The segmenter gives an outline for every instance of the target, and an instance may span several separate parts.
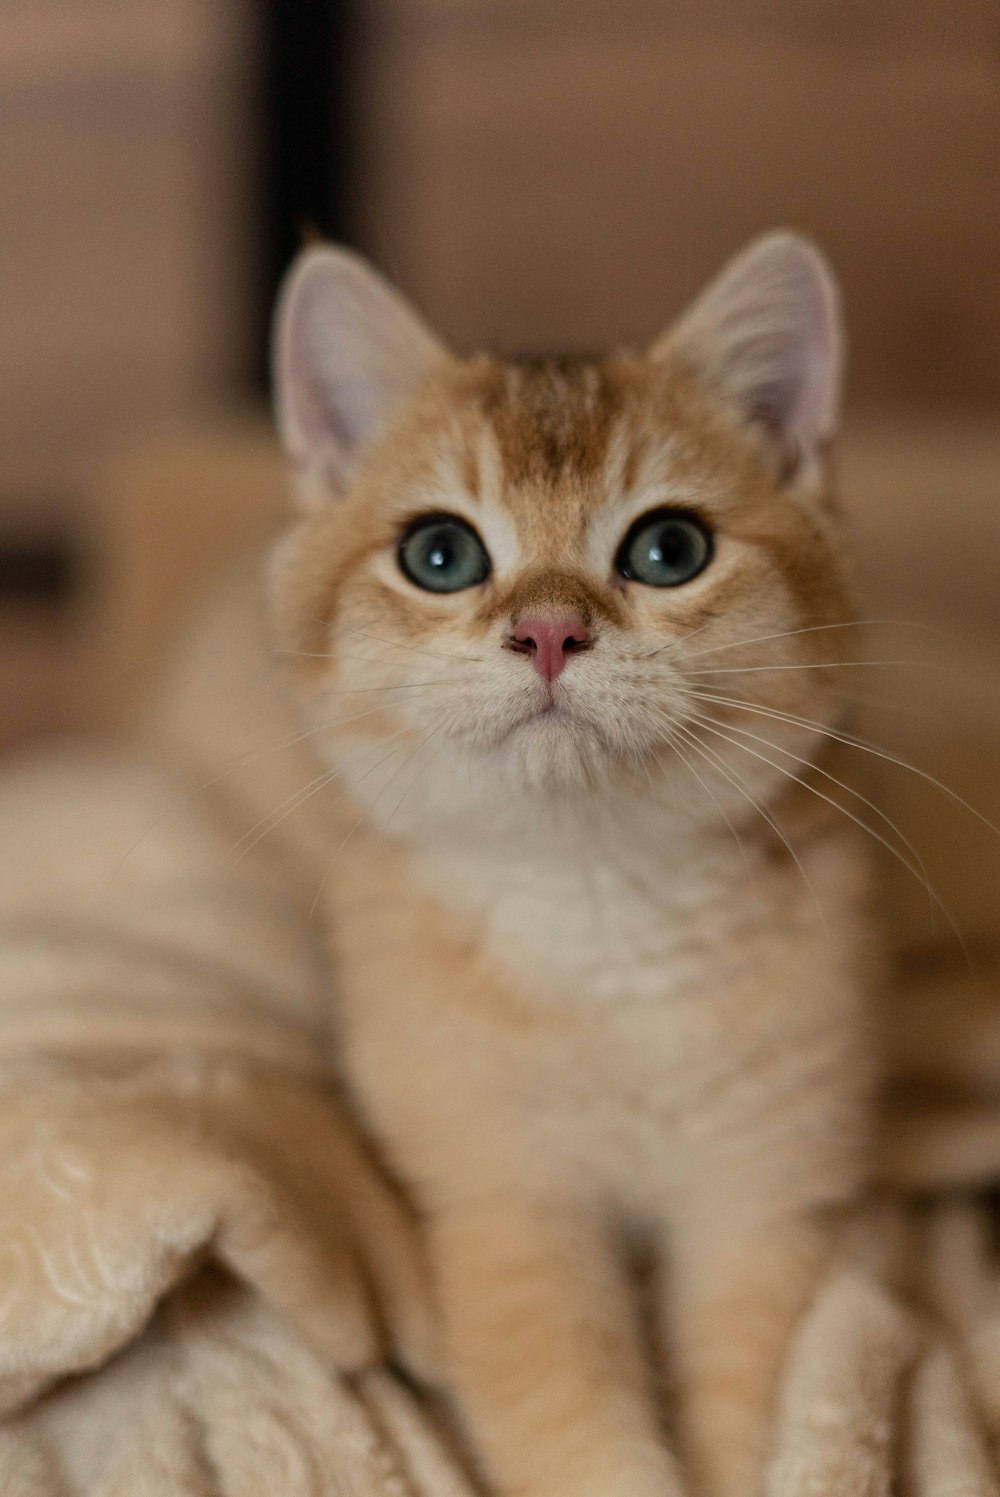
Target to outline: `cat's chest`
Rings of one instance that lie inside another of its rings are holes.
[[[792,1087],[811,1109],[839,1051],[829,1034],[841,1028],[840,975],[820,960],[806,895],[764,856],[728,859],[725,847],[661,840],[659,829],[632,826],[603,843],[576,835],[466,837],[408,849],[390,898],[413,903],[419,950],[408,967],[396,941],[350,943],[344,990],[346,1050],[379,1126],[398,1153],[400,1170],[422,1179],[429,1191],[453,1189],[456,1175],[481,1189],[485,1158],[499,1182],[516,1189],[528,1159],[539,1179],[578,1178],[623,1197],[639,1212],[672,1178],[680,1181],[729,1140],[768,1136],[765,1115]],[[778,1110],[799,1127],[799,1113],[789,1105]]]
[[[536,1003],[572,997],[575,1002],[594,1005],[665,1002],[721,975],[741,932],[752,918],[753,892],[735,898],[726,860],[693,849],[663,848],[653,832],[627,841],[601,846],[575,846],[568,838],[521,848],[471,845],[450,851],[447,860],[430,864],[437,894],[476,923],[483,957]]]

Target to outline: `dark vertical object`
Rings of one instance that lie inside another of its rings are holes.
[[[255,386],[267,392],[271,307],[280,278],[305,237],[312,232],[350,243],[353,145],[352,91],[357,48],[359,0],[260,0],[262,52],[261,87],[261,163],[260,204],[261,230],[259,315],[256,340]]]

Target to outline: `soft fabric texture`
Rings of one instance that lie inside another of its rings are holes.
[[[318,772],[269,661],[254,589],[239,589],[183,649],[138,743],[117,754],[66,754],[8,769],[0,783],[0,1254],[0,1473],[11,1497],[321,1495],[456,1497],[475,1488],[434,1401],[413,1391],[411,1374],[434,1383],[435,1339],[413,1222],[367,1154],[332,1078],[327,961],[310,912],[328,860],[321,794],[296,801]],[[981,970],[969,979],[945,931],[929,938],[926,908],[892,896],[900,982],[880,1017],[895,1081],[887,1090],[883,1170],[888,1194],[845,1231],[843,1252],[798,1330],[784,1388],[770,1482],[773,1497],[907,1493],[986,1497],[997,1490],[991,1443],[1000,1436],[1000,1283],[984,1213],[968,1192],[991,1182],[1000,1163],[1000,1005],[996,1000],[995,916],[985,863],[961,897],[965,933]],[[939,740],[962,760],[948,778],[989,813],[996,727],[953,678],[912,732],[914,757],[927,764]],[[926,785],[913,798],[922,852],[936,832]],[[389,1352],[411,1372],[392,1372]]]

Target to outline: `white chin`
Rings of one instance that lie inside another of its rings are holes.
[[[610,769],[607,752],[595,731],[586,724],[557,714],[546,713],[530,719],[515,729],[500,749],[500,754],[507,762],[509,770],[520,783],[533,787],[585,785],[607,775]]]

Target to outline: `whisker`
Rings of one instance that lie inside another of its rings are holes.
[[[464,664],[469,660],[480,660],[479,656],[466,656],[449,652],[429,650],[425,647],[417,647],[406,641],[385,638],[357,628],[350,628],[347,632],[383,645],[407,650],[436,659],[453,661]],[[313,616],[310,621],[325,628],[329,627],[330,621]]]
[[[419,767],[417,773],[407,785],[386,820],[383,829],[387,829],[406,798],[446,745],[440,743],[426,764]],[[404,764],[410,762],[436,735],[444,726],[443,721],[428,735]]]
[[[831,662],[817,662],[783,663],[742,667],[713,667],[694,670],[686,673],[693,677],[720,674],[740,674],[766,672],[821,670],[869,666],[905,666],[929,669],[944,669],[934,662],[900,659],[863,660],[843,660]]]
[[[412,690],[422,687],[445,684],[455,684],[455,678],[451,677],[418,682],[408,682],[368,687],[345,687],[324,693],[324,695],[343,695],[387,691]],[[302,656],[306,658],[334,658],[319,652],[288,651],[283,653]],[[379,663],[363,657],[351,657],[341,655],[337,658],[348,658],[356,660],[367,665],[374,665]]]
[[[457,662],[463,664],[478,661],[482,658],[478,656],[466,656],[457,654],[427,650],[402,641],[382,638],[361,630],[353,629],[348,632],[389,647],[403,649],[432,658]]]
[[[800,785],[843,814],[888,850],[923,888],[944,916],[956,937],[970,972],[974,976],[974,968],[964,936],[948,906],[918,868],[891,842],[848,808],[818,789],[800,776],[720,729],[709,725],[708,721],[702,716],[700,724],[702,728],[772,768],[790,780]]]
[[[232,652],[224,648],[209,648],[187,649],[172,646],[166,649],[144,655],[115,670],[109,672],[105,678],[108,682],[114,682],[127,675],[148,666],[180,662],[196,662],[228,657]],[[341,651],[312,651],[298,650],[276,646],[266,646],[250,649],[241,646],[241,654],[251,655],[265,663],[272,662],[279,657],[294,657],[324,659],[348,658],[368,664],[375,663],[367,657],[350,656]],[[451,659],[462,662],[466,657],[441,655],[434,658]]]
[[[262,838],[274,829],[303,802],[338,776],[335,769],[327,768],[262,817],[232,845],[223,865],[234,869]],[[255,836],[259,828],[264,828]]]
[[[405,768],[420,752],[423,748],[441,729],[444,723],[439,723],[433,730],[424,737],[421,741],[402,761],[393,771],[391,775],[381,789],[373,802],[372,811],[376,808],[390,786],[402,772]],[[385,823],[386,827],[391,819],[391,814]],[[398,803],[394,810],[398,809]]]
[[[721,760],[718,754],[711,750],[683,725],[675,724],[675,730],[682,733],[686,741],[723,775],[773,830],[785,847],[793,861],[815,907],[827,944],[832,941],[826,916],[815,889],[798,854],[773,816],[761,805],[747,788],[744,781]]]
[[[332,694],[352,694],[375,691],[414,690],[419,688],[440,685],[455,685],[455,679],[450,677],[411,683],[402,683],[398,685],[382,686],[363,688],[347,688]]]
[[[370,812],[364,808],[358,817],[338,844],[327,865],[310,907],[309,918],[313,917],[331,872],[341,851],[369,816]],[[365,779],[396,753],[400,750],[396,748],[380,759],[360,777],[359,783]],[[413,753],[394,770],[376,798],[375,805],[400,771],[413,756]]]
[[[645,772],[651,794],[655,797],[656,793],[647,759],[644,754],[639,760]]]
[[[641,657],[647,659],[669,650],[674,649],[704,631],[715,620],[709,619],[706,623],[658,648]]]
[[[336,661],[346,660],[371,666],[379,665],[381,662],[371,657],[363,657],[340,650],[332,651],[310,651],[276,647],[270,653],[275,658],[303,658]]]
[[[172,645],[167,648],[146,654],[108,673],[105,680],[113,683],[130,674],[150,666],[167,665],[177,662],[195,662],[231,656],[231,650],[222,647],[187,649]],[[272,662],[276,652],[272,646],[245,650],[246,654],[258,657],[265,662]],[[241,654],[245,651],[242,645]]]
[[[692,763],[674,732],[674,727],[665,714],[660,714],[668,724],[666,736],[667,742],[702,788],[719,813],[733,837],[740,852],[746,871],[748,879],[752,881],[753,876],[746,847],[735,826],[722,804]]]
[[[824,734],[848,746],[857,748],[906,770],[939,790],[998,837],[1000,837],[1000,828],[959,794],[935,776],[883,748],[844,730],[830,727],[818,721],[736,698],[692,690],[688,694],[701,700],[746,711]]]
[[[826,780],[857,799],[875,814],[897,837],[913,859],[925,880],[929,881],[928,871],[921,855],[895,822],[871,800],[861,792],[841,780],[810,760],[767,738],[730,724],[724,724],[704,713],[694,713],[695,720],[719,728],[725,727],[742,738],[746,737],[787,757],[818,774]]]
[[[402,728],[376,745],[368,745],[361,751],[336,767],[323,772],[264,816],[239,839],[230,850],[228,858],[233,860],[228,866],[236,866],[264,836],[268,835],[301,805],[321,789],[376,749],[402,736],[409,730]]]
[[[152,821],[112,868],[107,881],[109,887],[130,859],[152,833],[159,828],[169,816],[179,813],[200,795],[228,778],[242,768],[269,754],[280,752],[324,731],[343,727],[381,712],[385,709],[380,705],[344,718],[328,720],[310,728],[298,731],[261,748],[249,751],[236,757],[221,771],[174,800]]]
[[[309,916],[310,922],[314,916],[330,874],[342,849],[366,819],[366,812],[362,811],[335,849],[327,865],[310,907]]]
[[[802,627],[728,642],[692,653],[688,658],[695,659],[705,655],[765,642],[795,637],[811,633],[856,628],[888,626],[924,630],[935,633],[941,632],[930,625],[926,625],[917,621],[899,620],[883,618],[851,620]]]
[[[310,908],[309,918],[312,919],[334,866],[342,851],[354,834],[369,816],[393,781],[438,729],[437,727],[393,771],[389,778],[378,793],[371,809],[362,811],[335,849],[325,869]],[[399,750],[394,749],[364,774],[361,778],[365,778]]]

